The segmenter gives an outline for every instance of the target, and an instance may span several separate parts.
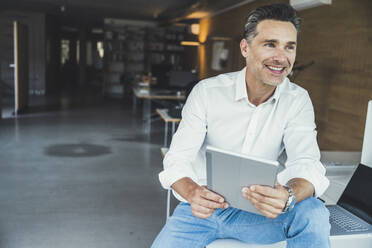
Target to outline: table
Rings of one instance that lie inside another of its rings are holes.
[[[360,161],[361,156],[361,152],[357,151],[321,151],[321,161],[326,169],[326,177],[330,180],[330,184],[325,193],[321,197],[327,205],[336,204],[339,198],[343,192],[356,168]]]
[[[141,89],[137,87],[133,87],[133,112],[136,112],[137,106],[137,99],[139,99],[143,100],[143,111],[142,115],[145,122],[145,129],[146,133],[150,133],[151,129],[151,102],[155,100],[168,100],[183,101],[187,98],[184,94],[180,94],[180,95],[172,93],[172,91],[168,91],[163,89],[151,89],[147,91],[141,90]]]
[[[172,137],[175,131],[175,127],[176,123],[178,123],[182,120],[179,118],[174,118],[168,115],[168,109],[156,109],[156,111],[159,115],[164,121],[165,125],[164,126],[164,147],[167,147],[168,137],[168,123],[172,123]]]

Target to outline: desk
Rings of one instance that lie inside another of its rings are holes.
[[[179,118],[174,118],[168,115],[168,109],[156,109],[156,111],[159,115],[164,121],[165,124],[164,129],[164,147],[167,147],[168,137],[168,123],[171,122],[172,124],[172,137],[175,131],[175,124],[180,122],[182,120]]]
[[[137,106],[137,99],[142,99],[143,101],[143,114],[142,112],[143,119],[146,123],[145,124],[145,129],[148,134],[151,130],[151,101],[156,100],[170,100],[183,101],[187,98],[186,97],[185,95],[179,95],[168,93],[170,94],[164,94],[164,90],[160,89],[151,89],[148,91],[141,91],[139,88],[135,87],[133,89],[133,112],[136,112]]]
[[[326,169],[326,175],[330,181],[330,184],[325,193],[321,197],[327,205],[332,204],[336,204],[338,200],[352,176],[356,168],[360,161],[361,156],[361,152],[349,151],[321,151],[321,161]]]

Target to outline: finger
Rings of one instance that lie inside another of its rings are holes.
[[[269,197],[255,192],[249,191],[247,192],[243,192],[243,193],[244,196],[248,196],[253,198],[259,202],[262,203],[264,203],[273,207],[281,210],[284,208],[285,204],[285,203],[282,199],[274,198]]]
[[[287,191],[283,186],[278,183],[276,183],[274,188],[282,192],[284,189],[287,193]]]
[[[250,202],[261,212],[270,213],[271,215],[276,217],[278,215],[282,212],[282,209],[277,208],[265,203],[260,202],[255,199],[256,198],[249,197]],[[269,216],[270,215],[266,216],[269,217]]]
[[[260,211],[265,217],[270,218],[275,218],[280,214],[274,214],[270,212],[264,211],[266,210],[262,210]]]
[[[217,202],[222,203],[224,202],[224,198],[221,196],[211,191],[206,188],[205,187],[201,194],[203,198]]]
[[[198,212],[204,214],[212,214],[214,211],[214,209],[208,208],[205,207],[197,204],[192,204],[191,207],[193,211]]]
[[[227,203],[218,203],[214,201],[208,200],[204,198],[198,198],[195,202],[200,205],[210,209],[225,208],[229,207]]]
[[[257,185],[253,185],[248,188],[253,192],[256,192],[269,197],[274,198],[280,198],[281,196],[281,190],[277,189],[278,188],[273,188],[269,186]]]

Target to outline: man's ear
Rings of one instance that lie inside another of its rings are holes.
[[[240,48],[242,56],[245,58],[248,56],[248,44],[247,40],[243,38],[240,43]]]

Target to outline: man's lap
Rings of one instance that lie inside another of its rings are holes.
[[[215,234],[218,228],[216,224],[211,217],[207,219],[201,219],[196,217],[192,215],[190,205],[186,203],[181,202],[176,208],[172,216],[168,219],[166,224],[154,242],[152,246],[154,248],[178,247],[182,248],[183,247],[203,247],[215,239]]]
[[[297,204],[295,208],[291,212],[283,214],[274,219],[267,218],[263,216],[233,208],[221,209],[216,209],[212,216],[207,219],[201,219],[192,215],[189,203],[180,203],[176,208],[174,212],[155,241],[152,247],[203,247],[217,238],[232,238],[240,240],[247,243],[266,244],[278,242],[284,240],[291,235],[291,224],[302,215],[310,209],[327,209],[316,199],[311,197]],[[295,224],[302,227],[302,223],[307,221],[298,220]]]

